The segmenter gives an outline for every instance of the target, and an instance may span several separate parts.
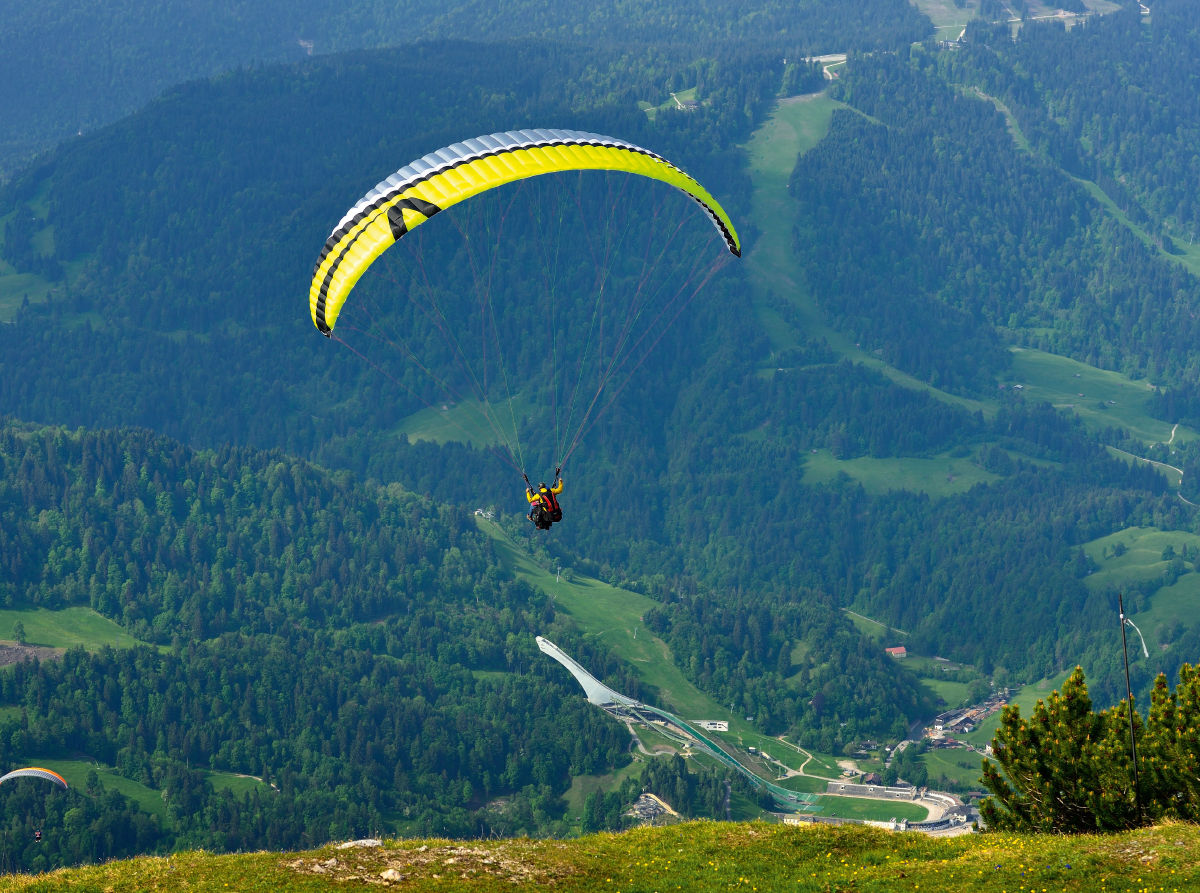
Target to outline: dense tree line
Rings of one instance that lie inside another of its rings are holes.
[[[0,38],[0,76],[12,87],[0,100],[0,117],[11,125],[0,139],[0,172],[9,174],[30,155],[80,131],[93,129],[131,112],[171,85],[249,65],[297,60],[309,55],[402,44],[424,39],[496,40],[530,38],[641,45],[654,42],[689,46],[689,53],[702,54],[716,45],[742,41],[790,48],[795,55],[902,46],[931,33],[929,21],[903,0],[858,0],[836,4],[763,0],[733,10],[717,2],[620,4],[605,0],[566,5],[537,0],[497,0],[448,4],[417,0],[383,6],[366,2],[245,2],[234,0],[199,8],[178,0],[120,0],[99,10],[77,0],[53,0],[35,7],[14,3],[5,6],[6,28]]]
[[[281,446],[301,455],[349,429],[387,429],[425,404],[391,385],[365,365],[314,342],[303,295],[316,250],[352,198],[401,163],[468,135],[524,126],[560,126],[620,134],[664,153],[705,181],[735,211],[748,200],[748,182],[735,148],[765,112],[781,77],[782,61],[773,56],[732,56],[687,72],[707,102],[694,114],[663,112],[652,124],[636,107],[638,80],[628,68],[642,69],[646,87],[669,65],[658,55],[629,59],[608,54],[585,58],[570,48],[522,45],[487,48],[454,44],[315,60],[303,68],[246,72],[181,88],[143,113],[70,146],[13,184],[6,199],[18,203],[45,187],[58,259],[88,258],[85,273],[44,316],[37,308],[9,334],[4,368],[25,370],[4,398],[8,409],[24,418],[94,425],[141,424],[193,442]],[[384,369],[428,399],[433,384],[396,355],[380,358]],[[541,322],[530,302],[515,301],[504,329],[526,332]],[[537,290],[530,271],[518,265],[497,279],[518,296]],[[50,348],[64,364],[41,374],[33,358]],[[84,213],[96,223],[82,228],[71,221]]]
[[[626,777],[620,786],[606,792],[596,791],[589,794],[585,801],[582,826],[583,831],[620,830],[631,825],[625,812],[641,793],[651,793],[666,802],[683,818],[727,819],[726,800],[735,793],[756,802],[764,809],[775,808],[770,796],[764,789],[755,788],[742,774],[701,767],[677,754],[647,760],[639,775]]]
[[[1091,17],[1068,31],[1059,23],[1026,23],[1013,42],[1005,30],[971,28],[968,41],[988,47],[984,53],[971,47],[971,63],[1016,88],[1002,96],[1022,97],[1015,107],[1023,112],[1021,125],[1036,117],[1061,133],[1062,154],[1084,160],[1083,166],[1133,219],[1161,237],[1162,227],[1185,242],[1200,225],[1200,207],[1194,198],[1200,173],[1192,148],[1200,138],[1197,81],[1200,76],[1200,17],[1194,4],[1177,0],[1156,2],[1147,28],[1137,4],[1128,4],[1111,14]]]
[[[156,824],[116,797],[95,816],[51,809],[36,818],[66,838],[48,863],[33,866],[20,838],[3,844],[15,867],[37,867],[170,846],[293,847],[380,829],[387,814],[409,829],[467,834],[483,825],[510,833],[551,831],[563,812],[559,797],[575,774],[604,773],[628,760],[625,732],[580,699],[574,682],[537,651],[534,633],[551,635],[619,689],[653,700],[628,667],[579,640],[542,593],[504,577],[487,542],[465,513],[392,488],[369,487],[280,455],[237,450],[201,454],[144,432],[67,432],[8,425],[0,436],[0,580],[7,604],[90,605],[136,634],[170,643],[170,647],[68,652],[60,661],[22,663],[0,677],[0,701],[22,709],[5,720],[0,760],[10,764],[38,755],[84,753],[165,794],[170,820]],[[241,799],[214,792],[196,767],[261,776],[279,791]],[[0,796],[27,805],[8,785]],[[501,812],[488,804],[500,795],[508,802]]]
[[[789,186],[801,205],[795,244],[814,294],[835,324],[894,364],[944,388],[981,391],[994,387],[992,375],[1007,363],[1000,336],[1140,377],[1171,381],[1196,375],[1195,361],[1188,347],[1195,339],[1197,323],[1189,309],[1200,297],[1200,282],[1180,266],[1161,257],[1110,216],[1059,169],[1071,166],[1051,144],[1044,152],[1022,152],[1007,131],[1004,117],[989,101],[947,84],[942,75],[968,76],[973,49],[934,57],[916,49],[910,60],[879,55],[858,60],[837,86],[848,103],[881,123],[849,111],[835,112],[828,137],[801,158]],[[1017,85],[999,95],[1019,108]],[[1048,119],[1045,141],[1053,144],[1056,124]],[[973,80],[994,91],[999,86],[981,75]]]

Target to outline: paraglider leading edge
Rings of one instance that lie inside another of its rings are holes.
[[[315,327],[329,338],[343,304],[360,277],[382,253],[412,229],[454,204],[506,183],[550,173],[585,170],[624,171],[657,180],[679,189],[699,205],[720,233],[730,254],[741,257],[740,240],[726,211],[697,181],[662,157],[625,141],[595,134],[565,130],[537,129],[497,133],[450,145],[409,164],[375,186],[347,212],[327,240],[316,263],[310,288],[310,310]]]
[[[0,784],[13,779],[25,777],[37,778],[50,781],[64,789],[68,789],[68,785],[64,778],[51,770],[37,767],[29,767],[12,771],[0,777]]]

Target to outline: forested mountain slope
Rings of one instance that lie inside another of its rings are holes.
[[[931,26],[904,0],[851,0],[834,4],[814,2],[784,3],[766,0],[733,8],[721,3],[621,3],[605,0],[563,4],[534,0],[441,3],[423,0],[378,4],[357,0],[335,3],[324,0],[192,3],[175,0],[122,0],[101,4],[75,0],[51,0],[35,4],[6,0],[0,4],[0,79],[9,86],[0,99],[0,119],[6,126],[0,141],[0,174],[11,174],[22,161],[78,131],[89,131],[132,111],[174,84],[243,66],[299,59],[303,56],[440,38],[503,39],[535,36],[563,40],[698,44],[750,38],[793,50],[818,53],[903,45],[926,36]]]
[[[289,456],[234,449],[200,453],[145,432],[39,430],[9,424],[0,429],[0,583],[4,604],[88,605],[160,647],[69,651],[60,661],[22,663],[0,675],[0,700],[9,707],[1,721],[0,760],[7,762],[85,754],[164,794],[167,816],[148,816],[118,795],[72,798],[61,811],[10,785],[0,790],[4,823],[53,829],[54,846],[39,855],[11,834],[2,845],[6,865],[37,868],[181,846],[227,849],[285,848],[397,827],[473,834],[481,824],[510,832],[551,830],[564,811],[558,797],[578,774],[602,773],[627,762],[628,733],[580,698],[576,684],[538,651],[533,635],[547,633],[620,690],[647,697],[632,672],[595,645],[583,642],[542,593],[508,577],[469,514],[392,487],[364,486]],[[260,776],[278,789],[246,799],[214,792],[201,767]],[[509,801],[502,815],[484,807],[500,794]]]
[[[1025,130],[1043,137],[1045,146],[1073,172],[1097,181],[1131,218],[1161,238],[1169,234],[1187,245],[1200,224],[1196,193],[1200,172],[1193,149],[1200,137],[1200,9],[1185,0],[1158,0],[1147,23],[1136,4],[1127,4],[1119,12],[1091,19],[1068,32],[1063,27],[1041,26],[1023,28],[1015,43],[1006,32],[972,26],[967,51],[955,64],[1008,102]]]
[[[18,178],[6,193],[11,208],[41,193],[58,262],[84,261],[83,276],[64,285],[70,311],[93,314],[48,325],[77,377],[92,380],[95,391],[59,391],[53,383],[65,370],[50,370],[42,382],[27,378],[4,396],[7,408],[25,418],[44,418],[56,403],[88,424],[138,423],[193,441],[270,444],[301,452],[351,427],[386,427],[424,405],[414,398],[346,401],[364,383],[362,366],[329,374],[330,346],[314,339],[306,298],[313,260],[332,227],[354,197],[405,162],[467,136],[528,126],[555,126],[616,133],[674,158],[738,210],[748,187],[733,144],[765,109],[782,75],[782,60],[760,53],[725,57],[702,66],[714,104],[695,115],[663,114],[652,124],[636,107],[638,85],[651,85],[664,58],[651,51],[639,60],[542,44],[489,45],[450,43],[319,59],[295,68],[273,68],[187,85],[133,117],[73,144]],[[31,340],[7,353],[8,362],[24,366],[17,352],[35,349]],[[34,331],[23,322],[15,328],[19,340]],[[178,343],[183,330],[197,337]]]
[[[1048,156],[1022,151],[1007,131],[1004,116],[987,101],[955,87],[940,76],[939,66],[954,72],[967,63],[952,54],[931,55],[915,50],[911,59],[881,56],[857,60],[837,87],[844,100],[879,123],[845,110],[835,113],[828,138],[800,161],[790,187],[802,207],[795,240],[812,290],[833,321],[900,368],[943,387],[979,392],[991,389],[991,375],[1008,363],[1003,341],[1011,339],[1164,384],[1195,378],[1198,366],[1190,345],[1196,341],[1200,281],[1183,267],[1159,255],[1111,217]],[[940,320],[935,338],[918,336],[930,319]]]
[[[115,767],[125,776],[165,794],[167,816],[147,816],[118,795],[70,800],[87,815],[71,819],[11,785],[0,789],[0,810],[7,820],[53,828],[56,843],[40,862],[14,838],[1,846],[11,865],[37,868],[178,846],[224,849],[288,848],[393,828],[468,835],[483,827],[506,833],[564,832],[562,794],[577,774],[601,774],[628,764],[628,734],[583,699],[575,682],[537,650],[534,635],[549,635],[616,689],[653,702],[656,693],[594,639],[584,640],[546,594],[508,576],[469,513],[410,494],[397,485],[364,485],[286,455],[238,449],[199,452],[143,431],[62,431],[9,424],[0,429],[0,594],[4,605],[89,606],[159,647],[69,652],[59,661],[23,663],[0,675],[0,702],[11,707],[0,721],[0,762],[82,754]],[[842,617],[815,604],[808,609],[810,656],[822,667],[842,661],[839,692],[830,691],[828,705],[865,733],[883,734],[919,705],[912,681],[875,649],[843,662],[853,627]],[[278,789],[243,799],[214,791],[200,769],[257,775]],[[774,637],[788,624],[756,617],[753,630]],[[869,713],[855,718],[855,701],[865,690],[878,693]],[[819,677],[807,690],[812,698],[828,680]],[[627,801],[617,798],[614,828]]]
[[[348,203],[382,175],[416,155],[470,134],[536,123],[613,132],[680,160],[744,221],[749,185],[736,153],[781,86],[782,60],[769,53],[736,52],[677,70],[698,87],[699,110],[648,117],[636,109],[640,89],[664,75],[672,57],[648,52],[641,60],[547,45],[445,44],[317,59],[298,66],[245,72],[180,88],[131,118],[72,144],[21,176],[5,193],[11,205],[46,207],[57,252],[83,270],[50,303],[20,312],[0,358],[0,394],[10,411],[26,420],[67,425],[144,425],[199,446],[280,448],[458,504],[518,506],[523,483],[487,450],[409,442],[395,428],[424,403],[311,329],[304,298],[314,252]],[[859,605],[957,658],[1035,679],[1086,651],[1103,599],[1091,610],[1074,554],[1082,543],[1134,523],[1187,524],[1187,510],[1154,474],[1111,461],[1086,433],[1052,410],[1015,401],[991,421],[814,350],[789,371],[760,376],[768,347],[736,265],[697,296],[582,444],[568,469],[570,522],[554,532],[563,560],[639,586],[665,603],[658,625],[693,682],[775,731],[795,730],[829,750],[844,742],[842,727],[889,729],[918,703],[903,691],[855,701],[848,680],[880,671],[882,654],[851,631],[819,636],[840,606]],[[895,125],[888,130],[848,111],[799,167],[795,183],[846,153],[845,142],[862,129],[862,146],[905,155],[904,167],[934,163],[927,145],[980,133],[1000,175],[990,189],[1017,214],[1011,233],[1044,232],[1048,252],[1081,227],[1076,211],[1089,210],[1052,169],[1009,149],[1002,118],[980,99],[956,98],[930,71],[874,56],[854,62],[846,93]],[[878,318],[914,327],[926,305],[963,322],[896,336],[887,344],[919,346],[972,389],[986,386],[985,357],[1005,357],[988,313],[1003,317],[1008,294],[972,271],[977,261],[1029,276],[1034,257],[984,233],[985,256],[963,234],[952,278],[938,285],[927,257],[912,258],[912,291],[897,290],[908,315]],[[972,454],[1007,481],[946,501],[899,493],[871,499],[856,485],[807,486],[803,458],[814,448],[831,448],[836,458]],[[533,402],[523,423],[527,446],[537,466],[552,467],[552,422],[544,399]],[[520,296],[535,291],[532,272],[516,264],[502,268],[513,299],[501,307],[517,333],[538,330]],[[832,216],[827,233],[887,219],[889,192],[874,190],[853,213]],[[902,116],[925,101],[943,104],[932,136]],[[395,380],[415,384],[416,373],[402,356],[375,357]],[[532,399],[545,382],[536,363],[512,381]],[[836,249],[861,257],[870,240],[847,234]],[[957,160],[946,181],[970,183],[972,170]],[[387,282],[379,280],[377,299],[388,310]],[[1113,679],[1089,667],[1102,691]],[[804,641],[826,643],[802,659]],[[836,710],[811,703],[818,690]],[[917,177],[890,181],[917,190]]]

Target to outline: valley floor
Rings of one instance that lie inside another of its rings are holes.
[[[1021,891],[1176,891],[1197,889],[1200,883],[1200,827],[1175,823],[1119,835],[1070,837],[985,834],[942,839],[862,828],[794,828],[762,823],[724,824],[705,822],[590,836],[568,841],[518,839],[499,841],[396,840],[373,846],[342,844],[306,853],[214,856],[197,851],[160,858],[143,858],[37,876],[11,876],[0,880],[0,891],[115,890],[318,891],[390,886],[405,890],[503,890],[536,885],[563,891],[604,891],[608,893],[656,893],[669,890],[820,891],[846,890],[877,891],[933,889],[1009,893]]]

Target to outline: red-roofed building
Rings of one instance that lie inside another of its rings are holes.
[[[905,646],[889,647],[884,650],[892,657],[898,659],[906,657],[906,650]]]

